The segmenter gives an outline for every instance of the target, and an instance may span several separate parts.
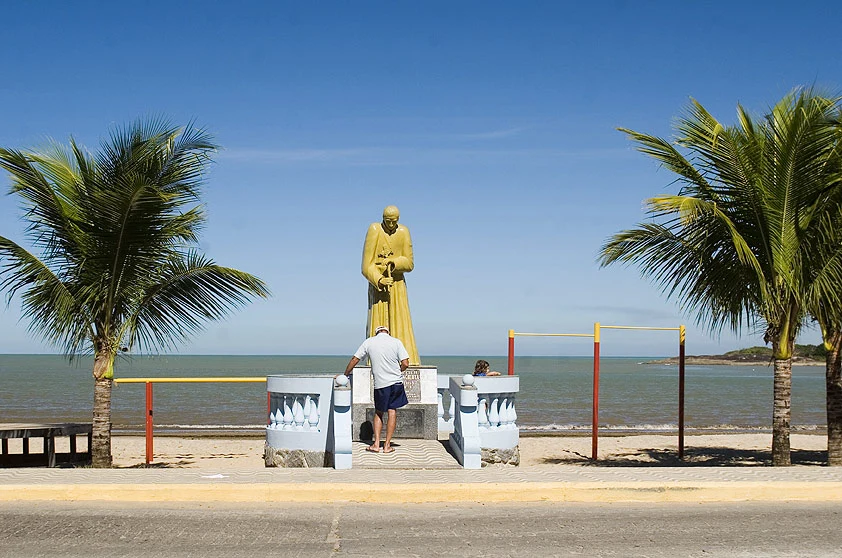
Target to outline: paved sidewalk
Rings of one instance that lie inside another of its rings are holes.
[[[550,465],[524,468],[496,466],[474,471],[461,470],[396,470],[270,469],[259,471],[219,471],[196,469],[0,469],[0,501],[15,501],[214,502],[336,502],[340,501],[401,503],[420,502],[631,502],[842,501],[842,468],[810,467],[611,467]]]

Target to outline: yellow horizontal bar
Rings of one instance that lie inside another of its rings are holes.
[[[519,336],[549,336],[572,337],[586,337],[593,338],[595,334],[582,334],[560,333],[521,333],[515,332],[514,335]]]
[[[173,378],[152,377],[148,378],[115,378],[114,383],[178,383],[182,382],[187,383],[220,382],[238,383],[253,382],[266,382],[267,377],[195,377]]]
[[[655,330],[674,331],[678,331],[681,329],[678,327],[655,327],[633,326],[621,326],[601,325],[601,328],[606,329],[619,329],[642,330]]]

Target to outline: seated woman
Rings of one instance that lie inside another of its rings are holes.
[[[495,371],[489,371],[489,363],[485,360],[479,359],[475,365],[474,376],[500,376],[502,373]]]

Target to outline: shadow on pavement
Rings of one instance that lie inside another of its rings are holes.
[[[743,467],[771,466],[771,452],[767,450],[743,450],[725,447],[705,447],[703,448],[685,448],[685,460],[679,460],[676,450],[654,449],[643,449],[632,452],[615,454],[601,458],[596,462],[591,461],[589,457],[576,452],[566,452],[565,456],[543,458],[541,464],[564,464],[603,467]],[[791,450],[791,461],[793,465],[826,466],[827,451]]]

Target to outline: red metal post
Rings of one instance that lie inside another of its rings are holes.
[[[593,406],[592,429],[592,460],[596,461],[598,458],[598,425],[599,403],[599,374],[600,352],[600,325],[597,321],[594,325],[594,343],[593,386]]]
[[[684,456],[684,418],[685,374],[685,326],[681,325],[679,329],[680,336],[679,359],[679,412],[678,423],[678,454],[679,460],[683,460]]]
[[[514,340],[515,334],[514,330],[509,330],[508,335],[508,375],[514,375]]]
[[[146,426],[145,430],[146,436],[146,464],[150,464],[153,459],[153,382],[146,382]]]

